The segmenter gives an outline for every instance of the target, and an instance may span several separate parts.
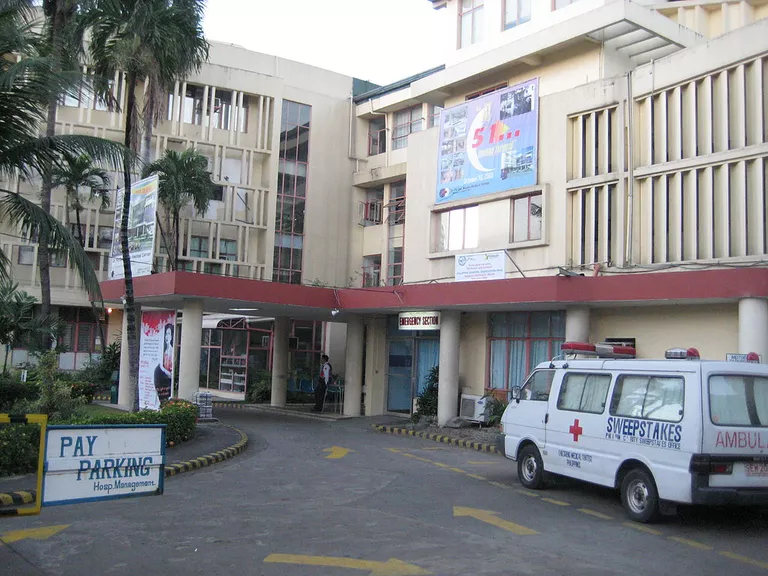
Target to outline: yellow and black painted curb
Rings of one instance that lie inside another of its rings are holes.
[[[205,467],[230,459],[244,451],[248,444],[248,437],[242,430],[230,426],[226,426],[240,433],[240,440],[236,443],[229,447],[219,451],[201,456],[191,460],[178,462],[165,466],[165,477],[169,477]]]
[[[176,462],[165,466],[165,470],[164,474],[166,478],[212,465],[230,459],[244,451],[248,444],[248,437],[242,430],[230,426],[226,426],[240,433],[240,440],[236,443],[222,450],[198,457],[192,460]],[[0,493],[0,508],[7,506],[16,506],[29,504],[35,502],[36,494],[35,490],[28,491],[18,491],[6,493]]]
[[[110,402],[111,398],[110,394],[106,393],[108,394],[100,393],[102,394],[97,394],[94,396],[94,400],[97,401]]]
[[[36,496],[36,490],[31,490],[29,491],[15,491],[7,493],[0,493],[0,506],[11,506],[15,505],[19,506],[34,503]]]
[[[380,432],[397,435],[417,437],[455,446],[488,453],[498,453],[494,445],[454,438],[449,436],[384,425],[374,425],[372,427]]]

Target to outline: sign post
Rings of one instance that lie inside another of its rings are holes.
[[[46,432],[45,455],[45,469],[42,485],[42,505],[47,506],[163,494],[165,454],[165,425],[121,426],[95,426],[48,426]]]

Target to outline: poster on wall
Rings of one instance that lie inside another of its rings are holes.
[[[137,277],[151,274],[153,261],[156,231],[156,211],[158,192],[159,177],[155,175],[132,184],[128,225],[128,239],[132,276]],[[122,253],[120,232],[124,194],[124,188],[117,191],[115,202],[115,216],[113,228],[109,275],[110,280],[124,278],[124,267]]]
[[[161,402],[168,400],[171,396],[174,377],[174,345],[176,322],[176,311],[161,310],[142,312],[141,332],[140,337],[139,386],[139,409],[159,410]]]
[[[495,251],[480,253],[457,255],[455,258],[455,282],[470,281],[500,280],[505,278],[506,272],[506,254],[504,250]]]
[[[442,111],[440,126],[436,204],[471,198],[537,184],[538,138],[538,78],[526,82],[477,98]]]

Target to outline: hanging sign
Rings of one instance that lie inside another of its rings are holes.
[[[398,321],[398,326],[400,330],[440,330],[440,312],[436,311],[416,311],[414,312],[403,312],[399,314]]]

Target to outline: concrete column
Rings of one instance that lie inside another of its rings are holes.
[[[181,327],[182,332],[180,354],[178,397],[185,400],[192,401],[199,388],[200,376],[200,361],[202,332],[203,302],[199,300],[186,300],[184,304]]]
[[[286,317],[280,317],[275,319],[273,343],[272,374],[271,406],[284,407],[286,403],[287,389],[287,381],[289,366],[289,351],[290,319]]]
[[[366,346],[365,399],[365,413],[369,416],[385,414],[387,406],[387,388],[386,365],[387,359],[386,318],[373,318],[368,321]]]
[[[361,317],[355,316],[348,320],[346,328],[346,354],[344,379],[345,387],[343,412],[345,416],[360,416],[361,412],[362,379],[363,369],[364,325]]]
[[[758,298],[744,298],[739,301],[739,338],[738,342],[739,353],[744,354],[754,352],[761,356],[762,363],[768,363],[768,299]]]
[[[566,310],[565,340],[569,342],[590,342],[590,309],[587,307],[573,307]]]
[[[460,313],[456,311],[441,311],[440,330],[439,386],[438,397],[438,426],[444,426],[451,418],[458,416],[459,362],[460,338]]]

